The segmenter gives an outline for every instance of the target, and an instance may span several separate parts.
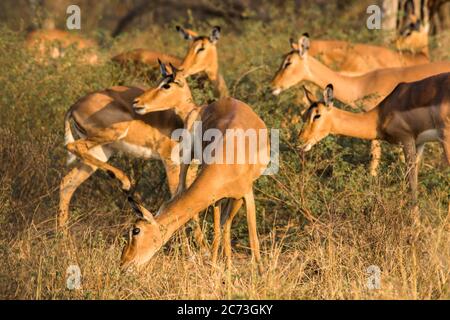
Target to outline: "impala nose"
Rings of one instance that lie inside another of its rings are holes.
[[[133,106],[135,106],[139,104],[139,99],[134,99],[133,104]]]

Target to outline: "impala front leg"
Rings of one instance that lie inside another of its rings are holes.
[[[381,155],[381,145],[379,140],[372,140],[371,143],[371,153],[370,172],[371,176],[376,177],[378,173],[378,169],[380,161]]]
[[[259,273],[262,274],[263,272],[263,268],[261,263],[260,248],[257,232],[256,210],[253,191],[251,191],[244,197],[246,205],[247,215],[247,220],[249,237],[251,249],[254,260],[257,264]]]
[[[226,220],[224,225],[223,240],[224,251],[227,258],[227,269],[231,271],[232,259],[231,236],[231,228],[232,222],[236,214],[237,214],[243,203],[243,202],[242,198],[238,200],[234,200],[232,206],[231,210]]]

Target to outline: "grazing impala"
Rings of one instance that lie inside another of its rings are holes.
[[[224,247],[229,267],[231,263],[231,254],[230,231],[232,221],[245,199],[247,214],[247,219],[251,250],[254,258],[261,270],[259,246],[257,234],[255,205],[252,187],[255,180],[261,175],[267,164],[270,150],[267,144],[262,144],[259,136],[256,149],[250,149],[250,137],[245,136],[245,146],[235,143],[236,136],[229,137],[228,132],[253,130],[258,131],[267,129],[264,123],[247,104],[232,98],[223,98],[218,101],[203,107],[196,106],[193,101],[190,90],[183,74],[177,73],[172,70],[172,74],[167,74],[164,67],[162,67],[164,77],[159,86],[146,92],[135,100],[134,107],[137,113],[142,115],[162,110],[175,109],[177,113],[184,116],[188,123],[191,115],[201,121],[202,131],[206,133],[209,129],[218,130],[222,134],[211,141],[202,141],[202,151],[210,149],[212,145],[220,145],[215,151],[215,159],[226,159],[234,150],[234,156],[239,154],[245,157],[244,162],[237,162],[233,156],[232,161],[224,163],[217,161],[203,162],[201,170],[194,182],[161,208],[155,217],[142,206],[131,198],[129,199],[138,215],[139,219],[130,231],[128,243],[124,249],[121,260],[124,267],[132,265],[139,266],[145,264],[171,237],[175,231],[185,224],[199,212],[222,199],[232,199],[231,210],[222,218],[226,218],[224,229]],[[213,263],[217,256],[220,227],[216,226],[213,248]],[[233,149],[227,148],[229,144],[233,145]],[[258,160],[252,162],[252,158]],[[242,150],[237,147],[242,146]]]
[[[300,135],[303,150],[308,151],[317,143],[330,134],[348,136],[370,140],[377,139],[384,140],[390,143],[402,145],[408,165],[408,177],[414,202],[417,198],[418,163],[423,151],[425,142],[438,141],[442,144],[448,164],[450,165],[450,73],[444,73],[415,82],[399,84],[388,97],[383,100],[380,104],[371,110],[363,113],[352,113],[338,109],[333,106],[333,85],[328,85],[324,92],[324,100],[318,101],[310,92],[305,89],[305,95],[311,105],[304,114],[304,126]]]
[[[214,85],[220,97],[224,97],[228,96],[228,89],[224,80],[219,71],[218,54],[216,44],[220,37],[220,27],[216,26],[213,28],[209,36],[200,36],[195,32],[191,30],[176,26],[176,30],[181,34],[184,39],[192,41],[186,54],[182,61],[172,56],[142,49],[137,49],[114,57],[113,60],[121,62],[130,61],[145,63],[154,66],[158,65],[158,59],[167,64],[170,63],[183,71],[186,77],[198,73],[205,72],[209,79]]]
[[[399,68],[390,68],[373,71],[360,76],[348,76],[337,73],[324,65],[316,59],[308,55],[310,43],[308,36],[302,36],[299,41],[298,50],[294,50],[287,54],[279,70],[272,81],[273,94],[277,95],[281,92],[295,85],[303,80],[307,80],[312,82],[323,88],[330,82],[334,85],[336,98],[354,107],[362,103],[365,110],[370,110],[383,100],[400,82],[410,82],[420,80],[430,76],[445,72],[450,72],[450,62],[438,62],[422,65]],[[372,145],[372,151],[371,174],[376,175],[380,155],[381,151],[378,143],[374,142]]]
[[[26,47],[32,50],[37,50],[40,59],[41,59],[47,56],[54,59],[61,58],[64,54],[64,50],[73,45],[78,49],[97,49],[97,44],[93,41],[66,31],[55,29],[43,29],[33,31],[28,34],[25,43]],[[89,64],[98,64],[98,56],[94,53],[90,52],[83,55],[82,61],[83,61]]]

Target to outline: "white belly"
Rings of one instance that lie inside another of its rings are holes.
[[[153,158],[156,159],[160,159],[160,158],[159,154],[153,151],[152,149],[142,146],[131,144],[124,141],[117,141],[113,144],[114,148],[128,154],[133,155],[131,156],[147,159]]]
[[[431,129],[429,130],[423,131],[423,132],[419,134],[416,140],[416,145],[424,144],[424,143],[428,142],[437,141],[440,139],[438,130],[436,129]]]

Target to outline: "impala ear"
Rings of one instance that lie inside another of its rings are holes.
[[[323,93],[325,105],[328,107],[332,107],[334,103],[333,104],[334,98],[334,89],[332,84],[328,84]]]
[[[164,78],[168,76],[168,74],[166,66],[163,62],[162,63],[158,57],[158,61],[160,68],[161,75],[164,77],[162,78]]]
[[[302,37],[299,40],[298,46],[300,55],[302,58],[305,57],[310,47],[310,42],[309,35],[308,33],[304,33]]]
[[[157,223],[152,214],[143,206],[136,200],[131,196],[128,196],[128,201],[138,218],[146,221],[152,224],[156,224]]]
[[[312,104],[317,101],[317,99],[314,95],[314,94],[309,91],[305,86],[303,86],[304,96],[303,101],[306,105],[310,106]]]
[[[172,63],[169,63],[169,64],[171,71],[171,72],[173,79],[175,79],[178,71],[179,70],[175,68]]]
[[[177,32],[186,40],[193,40],[194,37],[193,36],[191,32],[189,32],[183,28],[178,25],[176,27]]]
[[[289,39],[291,47],[294,51],[299,51],[299,46],[297,42],[294,42],[296,41],[292,38]]]
[[[209,37],[209,40],[213,43],[215,44],[219,39],[220,37],[221,27],[219,26],[214,26]]]

